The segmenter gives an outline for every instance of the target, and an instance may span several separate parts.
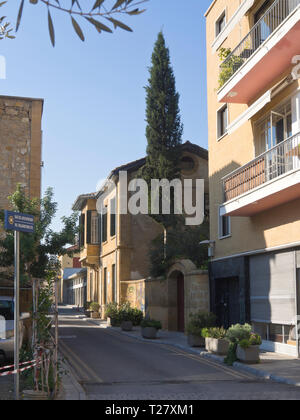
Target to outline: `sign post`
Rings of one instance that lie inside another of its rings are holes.
[[[20,334],[20,260],[20,232],[29,233],[34,233],[34,216],[25,214],[8,211],[5,211],[5,229],[14,231],[14,362],[15,378],[14,383],[15,387],[15,399],[19,401],[19,370]]]

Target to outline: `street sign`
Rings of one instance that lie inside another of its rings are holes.
[[[19,231],[17,232],[33,233],[34,231],[34,216],[26,214],[18,213],[9,211],[5,211],[5,229],[10,230]]]
[[[14,303],[14,356],[15,384],[15,399],[19,401],[19,374],[20,350],[19,346],[20,340],[19,322],[20,318],[20,306],[19,302],[20,292],[20,232],[30,233],[34,233],[34,216],[5,210],[5,221],[4,225],[5,229],[14,231]]]

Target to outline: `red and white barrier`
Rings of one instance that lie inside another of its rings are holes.
[[[25,363],[20,363],[19,366],[24,366],[29,364],[29,366],[21,368],[20,368],[16,370],[0,373],[0,377],[9,376],[9,375],[13,375],[19,372],[20,373],[31,369],[35,367],[41,363],[41,361],[37,361],[33,360],[34,361],[23,362]],[[0,372],[8,369],[14,368],[14,365],[9,365],[11,366],[8,366],[0,368]]]

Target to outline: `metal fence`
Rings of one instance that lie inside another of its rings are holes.
[[[276,0],[241,42],[227,57],[220,65],[220,72],[222,75],[222,84],[226,83],[239,69],[269,37],[279,26],[300,4],[300,0]]]
[[[252,161],[223,178],[223,184],[224,198],[225,202],[235,198],[269,181],[277,178],[293,170],[300,169],[300,133],[299,133],[280,143],[276,146],[258,157]]]

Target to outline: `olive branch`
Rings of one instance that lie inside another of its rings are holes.
[[[111,0],[94,0],[91,4],[90,8],[84,10],[81,5],[82,0],[28,0],[32,5],[43,4],[47,9],[49,33],[52,45],[55,46],[55,32],[54,25],[51,13],[51,9],[55,9],[70,15],[72,26],[79,38],[83,41],[85,41],[85,36],[77,19],[84,19],[88,22],[100,33],[104,32],[113,33],[112,27],[114,30],[120,28],[127,31],[132,32],[132,29],[127,25],[114,17],[117,15],[122,15],[135,16],[143,13],[146,10],[139,7],[150,0],[114,0],[112,3]],[[16,32],[18,31],[21,21],[26,0],[21,0],[19,8],[16,26]],[[67,1],[69,4],[69,9],[66,5]],[[110,6],[106,5],[111,2]]]

